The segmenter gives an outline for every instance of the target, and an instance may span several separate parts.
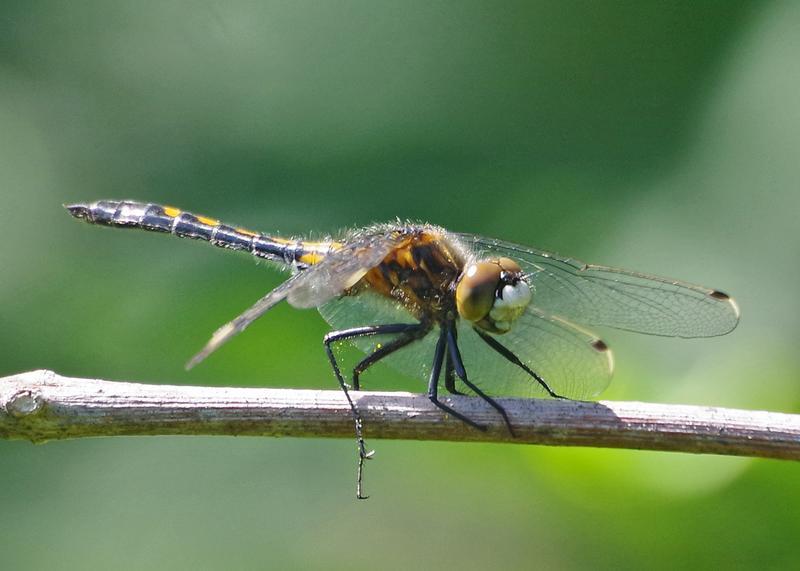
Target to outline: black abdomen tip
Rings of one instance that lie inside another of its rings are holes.
[[[83,219],[90,218],[91,213],[91,209],[88,205],[79,203],[77,204],[67,204],[63,205],[69,212],[74,217]]]

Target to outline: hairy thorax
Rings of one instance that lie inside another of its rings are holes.
[[[456,313],[453,291],[464,266],[464,256],[459,247],[445,239],[441,233],[431,227],[409,230],[409,235],[379,265],[368,272],[361,283],[380,294],[398,301],[421,321],[438,322],[448,318],[452,319]]]

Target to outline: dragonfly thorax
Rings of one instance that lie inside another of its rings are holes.
[[[517,318],[524,312],[531,300],[532,294],[531,289],[519,265],[508,257],[474,262],[467,265],[459,279],[456,289],[456,302],[459,315],[479,327],[489,332],[500,334],[508,332]]]
[[[458,246],[444,237],[441,232],[433,228],[424,227],[406,232],[405,238],[391,250],[378,266],[370,270],[356,287],[354,291],[358,291],[360,286],[364,286],[380,294],[400,302],[412,315],[425,322],[440,322],[452,318],[456,312],[453,289],[464,265],[464,256]]]

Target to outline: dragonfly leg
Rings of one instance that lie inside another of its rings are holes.
[[[352,374],[352,388],[357,391],[360,390],[360,375],[377,362],[413,342],[422,338],[430,332],[430,326],[426,324],[421,323],[419,324],[410,324],[395,338],[361,360],[354,368]]]
[[[568,398],[554,392],[542,377],[526,365],[510,350],[503,345],[498,341],[489,335],[475,328],[476,332],[483,341],[498,353],[512,363],[522,369],[535,379],[538,383],[551,397],[559,399],[566,399]]]
[[[364,460],[372,457],[375,451],[368,451],[363,437],[361,417],[349,393],[348,388],[333,352],[332,345],[337,342],[360,337],[384,334],[402,333],[415,324],[388,324],[390,325],[368,326],[330,332],[324,336],[323,343],[328,357],[335,375],[344,393],[350,407],[354,423],[359,457],[357,472],[357,499],[366,499],[362,492],[362,481]]]
[[[457,376],[473,391],[482,399],[495,409],[502,417],[511,436],[515,438],[515,434],[508,416],[504,408],[492,398],[487,395],[473,383],[468,378],[458,346],[454,332],[455,323],[449,322],[446,327],[447,343],[450,355],[451,355]]]
[[[450,394],[461,395],[465,395],[465,393],[457,390],[455,384],[455,372],[451,354],[447,351],[445,363],[445,388]],[[454,338],[457,340],[457,331],[454,327],[453,334]]]
[[[439,401],[438,396],[438,383],[443,363],[447,349],[447,340],[448,336],[446,327],[442,326],[435,350],[433,364],[429,380],[428,391],[428,396],[431,402],[440,409],[471,426],[482,431],[486,431],[486,427],[472,420],[448,406]]]

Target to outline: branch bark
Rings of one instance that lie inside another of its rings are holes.
[[[423,395],[398,392],[352,392],[353,397],[363,417],[365,436],[371,438],[498,442],[645,449],[800,460],[800,415],[695,406],[606,401],[594,402],[529,399],[498,399],[509,415],[517,435],[511,439],[498,414],[478,398],[450,396],[446,403],[489,428],[486,432],[478,431],[441,412]],[[46,369],[0,378],[0,438],[23,439],[35,442],[78,437],[128,435],[238,435],[261,436],[353,437],[353,426],[348,405],[340,391],[332,391],[156,385],[63,377]]]

